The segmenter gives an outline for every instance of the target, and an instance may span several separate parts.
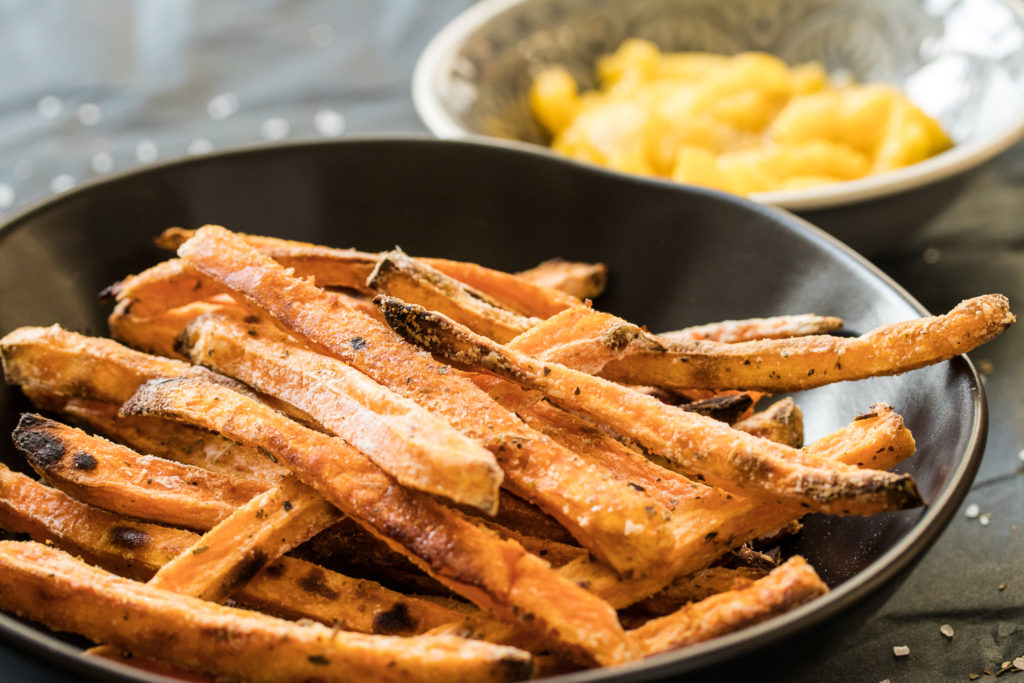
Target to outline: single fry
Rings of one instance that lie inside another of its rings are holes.
[[[794,556],[764,577],[745,588],[724,592],[687,605],[670,615],[651,621],[639,628],[629,632],[630,638],[647,656],[702,642],[766,620],[790,610],[828,592],[828,588],[802,557]]]
[[[213,527],[267,488],[262,482],[237,481],[206,470],[136,453],[127,448],[35,414],[23,414],[13,434],[14,443],[35,470],[52,485],[84,502],[116,512],[172,525],[203,529]]]
[[[802,447],[804,442],[804,436],[802,412],[795,402],[791,397],[786,397],[774,403],[765,410],[755,413],[733,424],[734,428],[771,441],[796,448]],[[882,466],[875,469],[888,469]]]
[[[741,320],[729,320],[690,327],[658,334],[658,338],[667,345],[684,344],[691,341],[706,340],[727,343],[751,341],[765,339],[775,339],[826,334],[840,330],[844,324],[841,318],[811,314],[800,314],[762,318],[756,318]]]
[[[536,324],[538,320],[505,309],[482,293],[472,289],[397,250],[382,255],[366,284],[375,291],[397,297],[443,313],[478,333],[502,343],[507,342]]]
[[[434,681],[439,679],[468,681],[521,679],[530,675],[530,655],[514,648],[443,636],[392,637],[364,635],[335,630],[316,623],[302,624],[184,596],[121,578],[85,564],[60,551],[34,542],[0,542],[0,602],[3,608],[58,630],[70,631],[149,657],[176,662],[184,668],[263,681],[299,680]]]
[[[370,294],[365,284],[381,255],[346,249],[336,249],[313,244],[260,236],[235,233],[250,246],[286,267],[293,268],[297,276],[314,278],[319,286],[344,287]],[[580,299],[560,290],[535,283],[526,278],[485,267],[475,263],[436,258],[418,258],[417,260],[474,289],[480,291],[507,308],[527,316],[546,318],[564,309],[583,304]],[[158,245],[175,251],[197,232],[170,227],[158,239]]]
[[[273,486],[288,473],[287,469],[273,462],[264,454],[207,431],[155,417],[130,417],[117,415],[119,405],[65,397],[23,386],[23,391],[39,409],[58,412],[98,433],[135,451],[207,470],[238,481],[259,481],[266,488]]]
[[[557,258],[545,261],[532,268],[517,273],[516,275],[537,285],[556,289],[581,299],[593,299],[603,293],[607,283],[607,267],[601,263],[572,262]]]
[[[572,452],[526,426],[520,419],[500,406],[465,377],[400,338],[387,327],[355,311],[308,282],[291,276],[283,267],[248,247],[242,239],[218,226],[206,226],[178,250],[185,261],[236,292],[237,296],[259,307],[310,344],[323,349],[382,384],[440,416],[465,435],[479,441],[494,454],[505,473],[504,485],[512,492],[536,504],[563,524],[582,545],[620,572],[641,571],[670,552],[671,539],[661,513],[648,497],[603,475],[600,469],[583,461]],[[637,531],[626,535],[626,527]]]
[[[644,341],[618,360],[611,360],[601,371],[602,376],[619,381],[683,388],[730,389],[738,388],[778,393],[808,389],[836,382],[902,373],[953,358],[993,339],[1016,321],[1005,296],[992,294],[965,300],[944,315],[885,325],[858,337],[811,336],[732,343],[697,341],[664,347],[653,336],[637,331]]]
[[[480,337],[440,315],[382,295],[376,299],[393,329],[458,366],[481,370],[518,382],[529,389],[542,391],[553,399],[590,414],[682,468],[700,474],[713,484],[740,495],[749,491],[817,511],[845,514],[866,514],[883,510],[898,510],[922,504],[912,477],[874,470],[863,470],[807,455],[789,447],[759,439],[702,416],[680,410],[632,390],[558,364],[541,362]]]
[[[313,417],[319,424],[346,440],[405,486],[449,498],[455,502],[471,506],[493,515],[498,505],[498,491],[503,475],[492,453],[410,399],[399,396],[338,359],[314,352],[254,316],[245,317],[207,314],[191,322],[179,338],[180,348],[196,362],[236,378],[259,391],[287,402]]]
[[[341,440],[304,427],[256,401],[226,387],[201,380],[175,379],[146,383],[121,409],[128,414],[156,414],[186,421],[271,452],[334,505],[355,518],[448,587],[484,608],[523,622],[538,634],[548,634],[553,645],[586,661],[606,664],[624,662],[632,656],[613,610],[606,603],[551,570],[550,566],[518,545],[476,525],[457,512],[439,504],[424,494],[404,489],[367,458]]]
[[[341,514],[326,502],[321,495],[289,476],[276,487],[258,495],[236,510],[159,569],[148,584],[154,587],[219,603],[247,584],[270,563],[282,555],[339,520]]]

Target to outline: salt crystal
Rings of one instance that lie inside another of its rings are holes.
[[[10,208],[14,204],[15,198],[15,192],[12,186],[5,183],[0,183],[0,211]]]
[[[55,119],[60,116],[63,110],[63,104],[61,100],[54,95],[45,95],[37,102],[37,111],[43,117],[49,119]]]
[[[991,513],[985,513],[980,516],[978,520],[980,525],[985,526],[989,526],[991,519]]]
[[[910,648],[907,646],[902,645],[898,646],[893,646],[893,654],[897,657],[904,657],[910,655]]]
[[[940,631],[945,637],[949,638],[953,638],[955,632],[951,625],[947,624],[940,625]]]
[[[1024,670],[1024,657],[1016,657],[1012,662],[1013,666],[1020,669]]]
[[[51,179],[50,186],[51,190],[56,193],[62,192],[72,188],[76,183],[75,178],[69,174],[60,174]]]
[[[143,139],[136,144],[135,153],[138,160],[143,163],[149,163],[156,160],[160,150],[154,141],[147,139]]]
[[[290,125],[287,120],[279,117],[275,117],[265,120],[261,127],[261,133],[264,138],[268,140],[279,140],[285,138],[288,134],[290,130]]]
[[[980,513],[980,507],[976,504],[969,504],[965,510],[966,517],[970,519],[974,519],[978,517]]]
[[[1018,452],[1018,459],[1022,462],[1024,462],[1024,449],[1023,449]]]
[[[90,126],[96,126],[102,119],[102,112],[99,106],[94,103],[84,103],[77,108],[76,114],[78,119],[83,125]]]
[[[332,137],[340,135],[343,131],[345,127],[345,119],[340,113],[334,110],[325,108],[317,111],[314,117],[314,123],[315,127],[320,134],[326,137]]]
[[[238,109],[239,103],[237,96],[232,93],[222,93],[210,99],[207,105],[207,112],[210,117],[215,120],[222,120],[227,118],[234,114]]]

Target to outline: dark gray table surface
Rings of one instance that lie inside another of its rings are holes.
[[[424,132],[411,101],[410,82],[415,60],[432,35],[469,4],[468,0],[385,0],[220,2],[69,0],[2,0],[0,14],[0,217],[73,184],[155,160],[284,137],[292,139],[375,133]],[[1024,398],[1021,388],[1024,329],[1018,327],[971,355],[984,371],[991,415],[988,443],[982,466],[964,506],[975,504],[990,518],[987,526],[961,512],[903,584],[869,619],[839,639],[782,662],[765,653],[765,668],[795,681],[919,681],[962,680],[1024,654]],[[985,167],[950,209],[878,264],[931,310],[944,311],[965,297],[988,292],[1005,292],[1018,310],[1024,297],[1024,145],[1018,145]],[[0,643],[0,679],[24,681],[65,680],[42,664]],[[893,645],[909,645],[910,657],[894,658]],[[938,631],[941,624],[951,624],[956,634],[949,640]]]

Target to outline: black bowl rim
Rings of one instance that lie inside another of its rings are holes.
[[[856,575],[828,593],[779,617],[697,645],[617,667],[589,670],[547,679],[567,683],[603,680],[640,680],[693,671],[781,640],[838,615],[894,579],[933,544],[965,498],[979,467],[986,439],[988,413],[983,384],[972,362],[965,355],[951,360],[969,380],[973,417],[967,447],[945,488],[913,528],[891,548]],[[613,176],[621,182],[645,184],[651,180],[565,159],[549,154],[538,154],[527,142],[484,140],[440,140],[424,134],[390,135],[351,136],[332,141],[300,140],[254,144],[224,149],[204,155],[171,159],[97,178],[24,207],[0,223],[0,245],[4,237],[35,216],[77,195],[128,180],[194,164],[232,162],[263,154],[272,155],[308,148],[331,148],[370,144],[397,145],[441,145],[503,150],[497,153],[528,155],[543,163],[559,164],[579,171]],[[103,675],[105,680],[173,682],[179,680],[148,672],[110,660],[84,656],[81,650],[0,612],[0,640],[25,647],[37,657],[49,657],[57,665],[95,678]],[[668,183],[657,183],[681,192],[708,195],[729,203],[737,203],[806,234],[808,238],[822,243],[835,257],[848,260],[882,282],[921,315],[930,315],[926,308],[878,267],[831,235],[787,211],[714,190]]]
[[[750,196],[753,201],[792,210],[808,211],[835,209],[896,195],[960,175],[980,166],[1008,149],[1024,136],[1024,117],[976,138],[955,143],[951,149],[906,167],[853,180],[799,190],[782,190],[758,193]],[[489,140],[500,140],[466,128],[446,112],[446,103],[437,90],[436,83],[451,54],[462,46],[470,35],[494,19],[516,7],[536,0],[482,0],[461,12],[440,29],[422,51],[413,71],[412,90],[414,106],[420,119],[431,132],[443,139],[483,138]],[[1024,4],[1016,0],[999,0],[1020,23],[1024,26]],[[652,178],[654,180],[679,185],[675,180]],[[540,145],[525,143],[540,150],[548,149]],[[623,171],[615,172],[624,175],[634,175]]]

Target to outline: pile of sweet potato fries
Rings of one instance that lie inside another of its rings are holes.
[[[804,514],[865,515],[923,504],[912,477],[887,470],[914,453],[914,438],[891,407],[878,403],[834,433],[805,446],[800,411],[791,398],[771,402],[767,395],[905,371],[952,358],[992,339],[1014,321],[1004,296],[986,295],[963,302],[946,315],[888,325],[858,337],[832,336],[843,321],[814,314],[723,322],[656,335],[588,305],[604,286],[603,266],[555,261],[515,275],[468,263],[351,251],[207,228],[167,230],[157,241],[179,255],[110,287],[112,340],[88,337],[55,326],[18,328],[0,340],[4,373],[46,414],[24,414],[13,442],[45,483],[0,465],[0,527],[32,540],[0,540],[0,608],[60,631],[78,632],[98,645],[88,652],[181,676],[227,676],[248,680],[515,680],[626,662],[701,642],[781,614],[828,591],[802,557],[780,558],[779,540],[798,531]]]

